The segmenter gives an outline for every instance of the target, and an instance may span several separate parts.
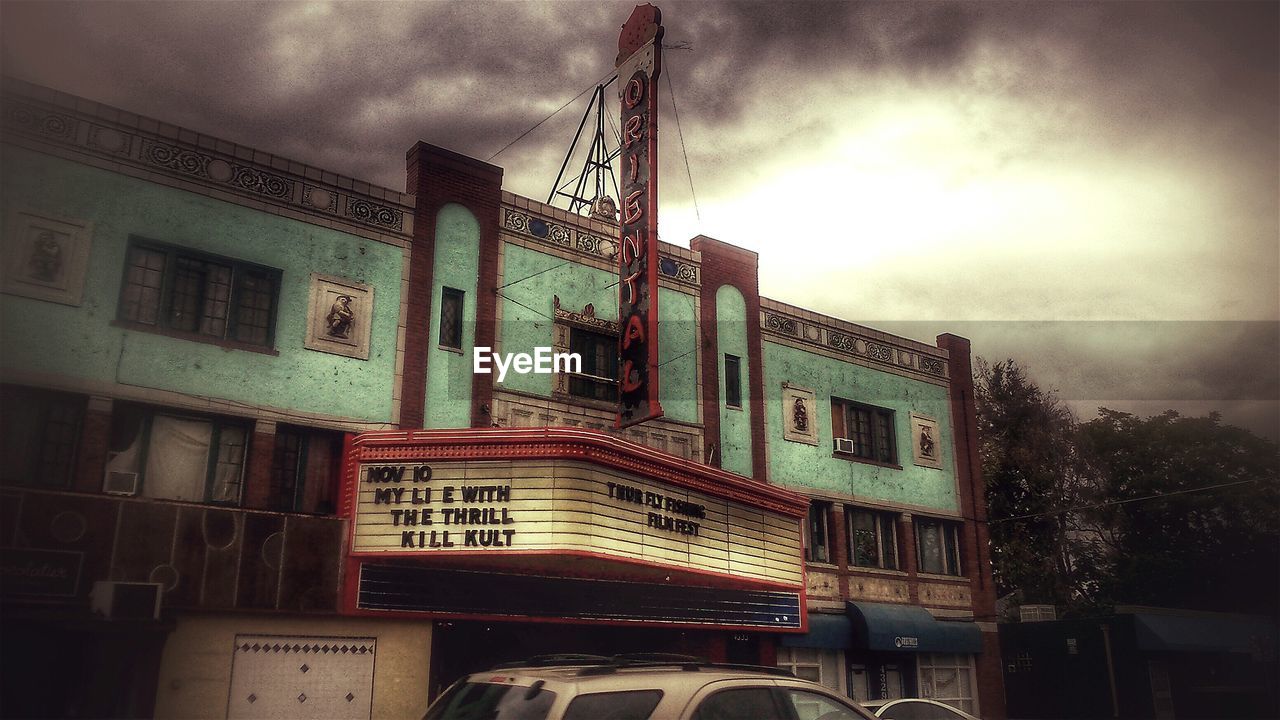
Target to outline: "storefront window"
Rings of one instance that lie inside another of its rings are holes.
[[[975,690],[972,655],[935,654],[924,653],[919,656],[919,684],[921,696],[947,704],[965,712],[976,715],[979,711]]]
[[[844,683],[844,653],[840,651],[815,648],[793,647],[778,647],[778,666],[791,671],[796,677],[818,683],[840,694],[845,694]]]

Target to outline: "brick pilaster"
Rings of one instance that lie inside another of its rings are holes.
[[[82,424],[76,460],[76,466],[73,489],[84,492],[100,492],[103,487],[106,460],[109,451],[113,406],[112,398],[98,396],[89,396]]]
[[[721,431],[719,417],[719,352],[717,332],[716,292],[722,285],[730,285],[739,290],[745,300],[749,372],[747,381],[750,391],[752,462],[752,477],[765,482],[768,478],[765,448],[762,342],[760,326],[760,300],[758,284],[758,254],[699,234],[690,241],[691,249],[701,254],[702,283],[699,322],[701,327],[704,437],[707,443],[717,445],[713,465],[720,466]]]
[[[407,303],[409,320],[406,332],[400,427],[405,428],[422,428],[424,419],[428,353],[432,340],[429,336],[433,299],[432,294],[436,220],[439,209],[448,202],[465,206],[476,217],[480,228],[479,275],[477,284],[475,345],[493,347],[495,335],[496,292],[502,169],[452,151],[419,141],[407,153],[407,192],[416,196],[414,231]],[[491,423],[488,410],[492,405],[492,377],[483,375],[473,375],[471,425],[485,427]]]
[[[996,593],[993,582],[987,522],[988,518],[978,439],[970,340],[951,334],[937,336],[937,345],[948,352],[949,394],[960,502],[965,525],[962,535],[962,550],[965,574],[969,578],[973,602],[972,609],[977,621],[994,624]],[[1005,718],[1003,675],[998,636],[994,631],[983,633],[984,648],[977,660],[977,670],[982,717]]]
[[[919,604],[919,596],[918,563],[916,553],[914,523],[912,515],[905,513],[900,516],[897,530],[899,542],[898,546],[900,569],[907,573],[908,577],[909,600],[913,604]]]

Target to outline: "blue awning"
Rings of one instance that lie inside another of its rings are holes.
[[[848,617],[844,615],[809,613],[809,632],[805,634],[787,634],[781,636],[781,645],[788,647],[823,648],[832,649],[848,649],[852,647],[853,636],[852,625]]]
[[[1138,647],[1143,650],[1173,652],[1199,652],[1256,653],[1262,648],[1275,646],[1276,624],[1261,617],[1238,615],[1189,615],[1133,612]]]
[[[936,620],[926,609],[916,606],[848,601],[845,606],[852,621],[855,646],[874,650],[973,654],[982,652],[981,632],[974,622]]]

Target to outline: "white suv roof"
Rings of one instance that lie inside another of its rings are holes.
[[[822,686],[795,678],[790,672],[778,668],[710,663],[686,656],[651,655],[606,657],[565,655],[545,656],[518,663],[510,663],[467,676],[432,705],[426,720],[468,720],[481,717],[491,720],[682,720],[692,717],[794,720],[864,720],[873,716]],[[697,715],[705,700],[724,691],[739,691],[710,703],[745,708],[742,712],[704,709],[701,716]]]

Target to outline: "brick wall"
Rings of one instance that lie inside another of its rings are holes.
[[[400,427],[419,428],[423,426],[432,300],[433,268],[437,212],[446,203],[456,203],[465,207],[476,217],[480,227],[479,276],[477,283],[475,345],[492,347],[494,343],[500,206],[503,169],[424,142],[418,142],[407,153],[407,192],[417,196],[407,299],[409,321],[406,332]],[[471,426],[489,427],[493,390],[491,376],[473,375]]]
[[[962,514],[965,519],[962,546],[966,576],[970,579],[974,615],[979,622],[994,623],[996,594],[991,569],[987,524],[987,512],[979,452],[970,340],[950,334],[937,336],[937,346],[949,352],[950,406],[955,436],[956,466]],[[998,639],[992,625],[992,632],[983,632],[984,650],[978,661],[977,673],[983,717],[1005,718],[1002,664]]]
[[[722,285],[731,285],[741,293],[745,301],[747,330],[751,419],[752,477],[767,482],[767,468],[765,450],[763,372],[760,321],[760,299],[758,283],[758,254],[702,235],[690,240],[691,249],[701,253],[702,286],[700,319],[702,351],[704,443],[716,446],[712,465],[719,466],[721,441],[719,383],[719,351],[717,339],[717,323],[716,292]]]

